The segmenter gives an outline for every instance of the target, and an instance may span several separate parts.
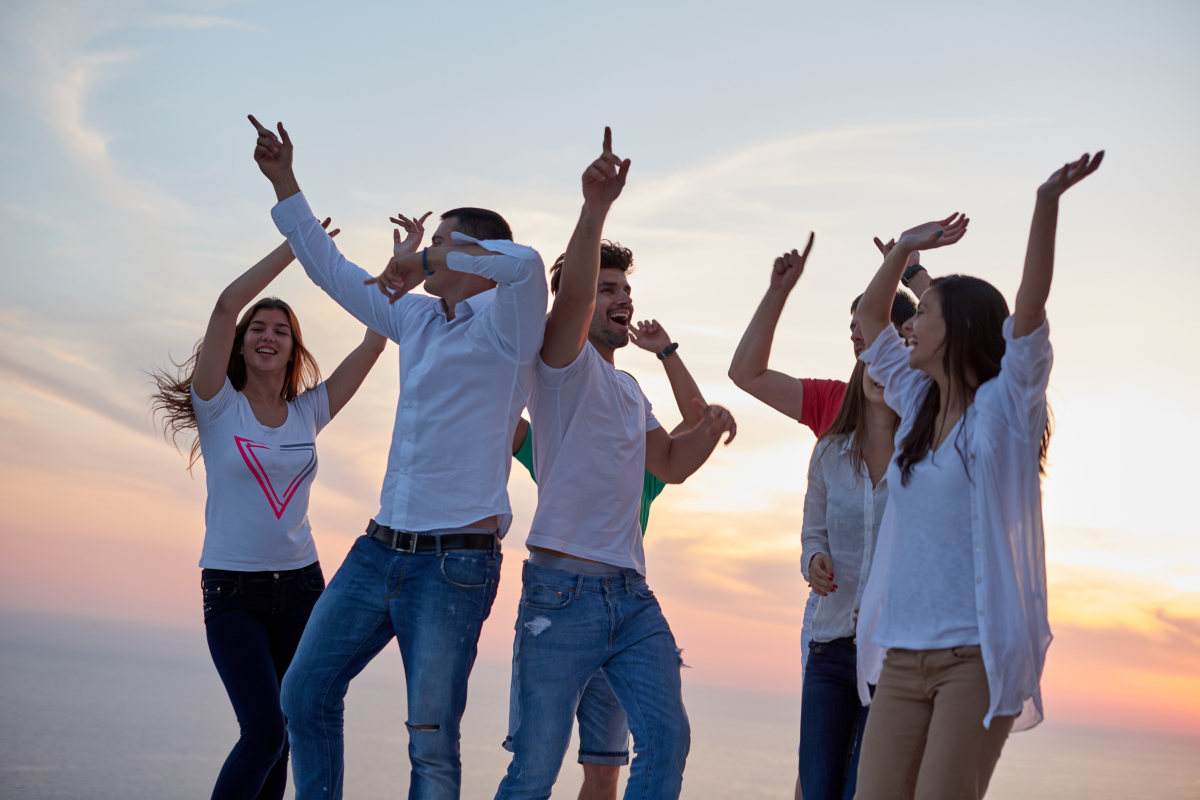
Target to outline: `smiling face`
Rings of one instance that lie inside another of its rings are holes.
[[[868,402],[875,405],[885,405],[884,396],[884,386],[871,378],[867,370],[863,370],[862,382],[864,393]]]
[[[940,374],[943,347],[945,343],[946,325],[942,312],[940,293],[936,287],[931,287],[923,293],[916,316],[911,321],[910,347],[908,363],[911,368],[918,369],[928,374]]]
[[[626,346],[629,341],[629,324],[633,315],[633,304],[631,298],[631,289],[624,271],[614,268],[602,268],[599,272],[599,277],[595,309],[589,331],[589,339],[595,347],[613,350]]]
[[[850,326],[851,333],[850,338],[852,343],[854,354],[856,358],[861,355],[866,346],[864,337],[862,333],[857,310],[852,315]]]
[[[285,371],[293,353],[293,334],[288,315],[284,310],[276,308],[261,308],[254,315],[244,335],[241,352],[248,371],[270,372]]]

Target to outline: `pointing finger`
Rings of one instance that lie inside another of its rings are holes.
[[[265,134],[270,135],[270,131],[262,126],[253,115],[248,115],[249,120],[260,134]]]
[[[605,153],[612,153],[612,135],[610,127],[606,126],[605,128],[603,142],[602,151]]]

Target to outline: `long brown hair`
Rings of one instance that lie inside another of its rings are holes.
[[[241,392],[248,380],[245,359],[241,352],[245,335],[256,314],[263,309],[275,309],[283,311],[287,316],[292,333],[293,347],[280,396],[287,402],[293,401],[298,395],[315,387],[322,380],[316,360],[304,345],[298,319],[288,304],[278,298],[268,297],[259,300],[245,312],[237,324],[226,373],[234,389]],[[177,448],[179,435],[197,427],[191,394],[192,380],[203,344],[203,338],[195,346],[191,356],[183,364],[171,361],[178,374],[172,375],[153,367],[150,374],[158,389],[151,397],[153,414],[162,414],[163,433]],[[188,468],[189,472],[200,457],[200,442],[195,438],[190,448]]]
[[[859,477],[865,474],[865,466],[859,434],[859,430],[866,431],[866,415],[869,402],[863,384],[867,365],[859,359],[856,363],[835,419],[819,437],[818,442],[842,434],[851,434],[853,443],[851,454],[851,463]],[[892,431],[900,424],[898,416]]]
[[[980,279],[961,275],[952,275],[933,279],[929,288],[938,292],[945,329],[942,363],[951,387],[957,387],[970,405],[976,389],[967,382],[968,371],[973,372],[979,386],[999,374],[1006,348],[1002,327],[1010,312],[1002,294],[989,283]],[[897,462],[901,469],[903,486],[907,483],[914,465],[923,460],[932,448],[937,418],[941,403],[940,390],[936,382],[931,382],[923,400],[914,415],[913,425],[901,444]],[[1044,476],[1048,448],[1053,428],[1053,417],[1047,403],[1047,420],[1039,442],[1038,471]],[[960,426],[954,445],[969,476],[967,456],[959,441],[965,441],[965,426]]]

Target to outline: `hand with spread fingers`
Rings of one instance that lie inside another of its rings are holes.
[[[775,259],[771,276],[770,288],[789,292],[794,288],[802,274],[808,257],[812,249],[815,238],[815,233],[810,231],[810,237],[802,254],[794,248],[790,253],[786,252],[780,257]]]
[[[1100,151],[1093,157],[1086,153],[1077,161],[1066,164],[1052,175],[1037,191],[1038,199],[1045,201],[1057,201],[1065,191],[1098,169],[1105,155],[1105,151]]]
[[[965,235],[969,222],[969,218],[959,213],[955,213],[943,220],[926,223],[907,230],[901,236],[897,244],[903,251],[926,250],[947,246],[957,242]]]
[[[715,438],[719,439],[722,434],[728,432],[728,436],[723,444],[729,445],[737,435],[737,427],[735,419],[728,409],[716,404],[708,405],[698,398],[693,398],[693,405],[701,414],[703,418],[700,424],[705,427],[706,434],[710,439]]]
[[[631,163],[629,159],[622,160],[612,153],[612,130],[606,126],[603,140],[602,153],[585,171],[582,177],[582,187],[586,206],[595,208],[608,207],[618,198],[625,185],[628,171]]]
[[[672,343],[670,337],[657,320],[640,321],[628,331],[633,343],[644,350],[655,353],[659,353]]]
[[[393,229],[393,236],[394,240],[393,255],[399,256],[417,252],[424,234],[424,222],[433,212],[427,212],[418,218],[415,214],[411,219],[401,214],[389,219],[392,223],[399,226],[405,230],[406,234],[402,239],[400,229]]]

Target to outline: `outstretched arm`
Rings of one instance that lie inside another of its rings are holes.
[[[211,400],[220,390],[225,380],[238,317],[242,310],[272,282],[295,258],[289,245],[286,241],[235,280],[221,293],[211,314],[193,377],[193,387],[200,400]],[[331,221],[327,218],[321,225],[325,229]],[[328,236],[336,236],[339,230],[335,229]]]
[[[725,445],[731,441],[736,432],[736,423],[731,413],[720,405],[706,405],[697,399],[692,402],[702,419],[701,423],[687,432],[677,435],[668,434],[661,426],[646,433],[646,469],[662,482],[670,484],[682,483],[704,464],[715,448],[723,433],[729,433]]]
[[[669,381],[683,421],[670,432],[674,435],[691,429],[703,422],[703,414],[692,402],[697,398],[703,405],[707,404],[696,382],[676,350],[661,360]],[[655,354],[661,354],[672,342],[670,337],[657,320],[641,321],[630,329],[631,340],[639,347]]]
[[[1014,316],[1013,338],[1022,338],[1037,329],[1045,318],[1045,304],[1049,294],[1053,272],[1059,199],[1066,190],[1098,169],[1104,157],[1104,151],[1099,151],[1094,158],[1085,153],[1079,160],[1065,165],[1054,173],[1038,190],[1021,283],[1016,298]]]
[[[368,328],[362,342],[356,349],[346,356],[333,373],[325,382],[331,420],[354,395],[386,346],[387,340],[384,336]]]
[[[596,299],[600,259],[600,246],[604,222],[611,205],[620,194],[625,184],[630,161],[620,159],[613,154],[611,129],[605,127],[602,155],[590,165],[582,176],[584,203],[579,220],[566,250],[559,288],[546,321],[541,357],[546,365],[553,368],[563,368],[573,363],[585,345]]]
[[[801,417],[803,402],[803,385],[799,379],[768,368],[775,331],[787,298],[801,276],[816,235],[811,233],[803,254],[795,250],[776,259],[772,270],[769,288],[741,339],[728,371],[728,375],[738,387],[780,412],[799,421]]]
[[[932,279],[928,272],[920,263],[920,251],[913,251],[908,257],[905,265],[904,276],[910,276],[906,280],[902,277],[902,283],[911,290],[918,301],[930,284]],[[874,242],[879,250],[886,257],[895,244],[895,239],[891,240],[887,243],[882,242],[879,237],[875,237]]]
[[[870,283],[859,304],[858,317],[865,344],[869,348],[884,329],[889,326],[892,304],[909,256],[913,251],[933,249],[955,243],[966,233],[969,219],[958,212],[943,220],[927,223],[905,231],[887,254],[883,263]]]

